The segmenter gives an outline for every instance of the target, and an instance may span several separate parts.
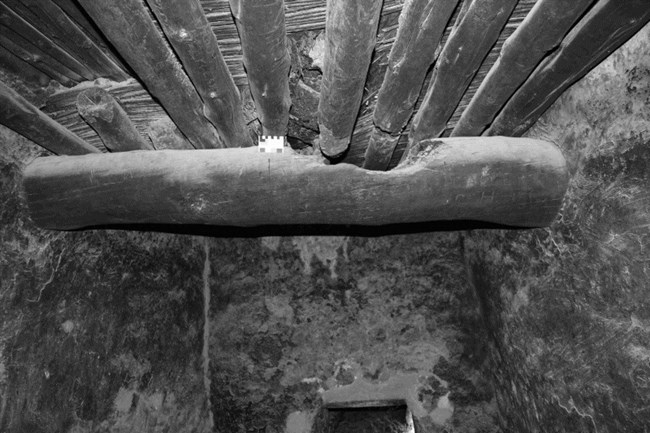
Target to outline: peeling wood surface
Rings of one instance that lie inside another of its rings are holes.
[[[319,105],[319,126],[320,130],[319,145],[321,152],[332,159],[339,156],[348,148],[353,130],[359,111],[372,54],[375,44],[382,2],[375,0],[329,0],[327,6],[327,14],[324,64]]]
[[[282,136],[286,135],[289,116],[290,101],[289,82],[288,78],[291,62],[285,40],[286,36],[283,0],[259,0],[254,2],[243,0],[231,0],[230,5],[238,27],[243,51],[243,61],[248,77],[251,92],[263,130],[264,135]]]
[[[434,76],[421,107],[414,119],[409,140],[416,143],[422,139],[437,137],[443,133],[455,109],[487,54],[497,40],[511,13],[517,4],[517,0],[487,0],[472,2],[458,26],[454,29],[440,55],[434,70]]]
[[[203,115],[203,103],[172,52],[155,26],[143,4],[138,0],[126,0],[117,4],[87,0],[80,1],[87,13],[91,16],[137,74],[154,97],[158,99],[182,132],[196,148],[206,148],[223,147],[215,128]]]
[[[509,101],[485,133],[487,135],[522,135],[566,89],[589,71],[650,21],[650,3],[646,0],[600,0],[578,23],[563,40],[558,50],[545,58]]]
[[[97,132],[107,149],[114,152],[137,150],[153,150],[151,143],[144,139],[136,129],[119,103],[106,91],[97,87],[93,87],[80,92],[77,98],[77,109],[86,122]]]
[[[78,155],[90,153],[98,153],[99,151],[56,122],[12,89],[0,81],[0,123],[56,154],[63,155]]]
[[[70,229],[97,225],[134,223],[179,224],[206,224],[232,226],[249,226],[283,224],[333,224],[376,225],[444,220],[477,220],[519,226],[545,226],[554,219],[567,186],[568,176],[564,159],[560,151],[552,144],[536,140],[496,137],[492,138],[455,138],[422,142],[406,162],[391,172],[374,172],[346,164],[326,165],[320,158],[285,154],[262,154],[253,149],[237,149],[114,153],[88,157],[38,158],[25,169],[24,186],[32,219],[43,228]]]
[[[216,128],[227,147],[240,147],[253,145],[252,140],[244,122],[241,98],[221,53],[215,36],[209,25],[198,0],[148,0],[148,4],[154,12],[166,35],[180,59],[184,68],[203,101],[205,115]]]
[[[460,118],[451,135],[456,136],[479,136],[491,122],[510,97],[526,79],[541,60],[550,52],[556,48],[573,25],[594,2],[594,0],[540,0],[529,13],[524,21],[510,37],[504,42],[500,55]]]

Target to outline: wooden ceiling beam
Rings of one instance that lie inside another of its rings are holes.
[[[98,149],[92,146],[52,119],[4,83],[0,82],[0,123],[31,140],[46,149],[56,154],[63,155],[80,155],[90,153],[99,153]]]
[[[442,220],[471,220],[526,227],[546,226],[552,222],[561,204],[568,182],[566,163],[559,149],[553,144],[537,140],[497,137],[481,138],[449,138],[420,142],[401,165],[388,172],[371,171],[347,164],[328,165],[316,156],[259,153],[255,148],[237,149],[113,153],[96,156],[38,158],[26,167],[24,174],[24,191],[31,217],[40,227],[64,230],[115,224],[201,224],[248,227],[264,225],[331,224],[379,226],[387,224],[424,222]]]
[[[44,87],[47,86],[51,79],[52,78],[42,71],[36,68],[31,64],[22,59],[7,49],[0,44],[0,63],[4,69],[21,78],[28,82],[30,82]]]
[[[263,128],[263,135],[286,136],[291,103],[289,87],[289,74],[291,62],[286,43],[284,0],[230,0],[231,9],[234,16],[239,33],[243,55],[243,60],[256,110]]]
[[[469,84],[497,39],[518,1],[514,0],[482,0],[471,2],[458,25],[454,28],[437,61],[429,88],[419,110],[413,120],[409,136],[411,143],[427,138],[437,137],[442,134]]]
[[[79,114],[99,135],[107,149],[112,152],[139,150],[153,150],[153,145],[142,137],[117,101],[106,91],[98,87],[92,87],[79,93],[76,104]]]
[[[146,0],[155,14],[165,34],[172,45],[184,68],[204,103],[204,114],[216,128],[227,147],[244,147],[253,145],[252,138],[245,125],[241,97],[221,53],[215,36],[211,29],[198,0]]]
[[[410,0],[405,3],[400,16],[396,39],[389,54],[388,65],[377,99],[373,115],[374,126],[365,155],[363,167],[374,170],[386,170],[389,164],[400,134],[411,116],[423,85],[427,71],[434,62],[437,55],[437,50],[448,22],[458,4],[458,0],[443,1],[435,0]]]
[[[650,2],[646,0],[599,0],[564,38],[559,48],[543,60],[507,103],[486,131],[484,135],[510,135],[519,136],[525,132],[567,88],[587,73],[650,21]]]
[[[504,43],[499,56],[458,121],[452,132],[451,136],[476,136],[481,134],[490,124],[499,111],[545,56],[559,45],[566,34],[595,0],[539,0],[518,28]]]
[[[375,46],[382,1],[374,0],[327,0],[327,9],[323,74],[319,104],[319,144],[321,152],[330,159],[341,156],[349,146],[354,126],[358,115],[373,50]]]
[[[158,100],[181,131],[196,148],[214,148],[223,146],[216,130],[203,114],[203,103],[175,56],[154,24],[145,5],[139,0],[123,0],[119,2],[88,0],[78,0],[83,7],[142,81],[150,93]]]

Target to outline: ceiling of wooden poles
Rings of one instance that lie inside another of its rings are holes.
[[[81,91],[92,85],[104,89],[117,100],[150,149],[253,145],[257,134],[286,135],[294,147],[314,146],[320,140],[325,154],[342,161],[379,170],[395,166],[409,140],[452,135],[520,135],[568,87],[647,22],[650,6],[645,0],[384,0],[329,1],[321,0],[208,0],[198,1],[138,0],[99,2],[88,0],[2,0],[0,50],[6,70],[19,69],[24,78],[54,79],[65,86],[50,96],[40,109],[100,151],[111,150],[85,120],[76,102]],[[229,90],[228,79],[211,82],[201,77],[200,67],[213,73],[206,63],[223,58],[223,74],[229,74],[241,96]],[[220,87],[217,103],[201,105],[212,86]],[[246,131],[220,124],[218,117],[232,117],[232,123],[244,123]],[[217,41],[207,41],[200,28],[207,21]],[[186,119],[204,108],[208,123]],[[176,85],[195,89],[169,89]],[[211,124],[217,124],[217,139]]]

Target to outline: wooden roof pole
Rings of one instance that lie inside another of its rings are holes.
[[[195,89],[151,19],[144,5],[140,0],[123,0],[119,2],[88,0],[79,0],[79,2],[136,73],[153,96],[156,97],[180,130],[196,148],[207,148],[222,147],[221,141],[215,129],[203,114],[203,104]]]
[[[650,21],[650,2],[646,0],[599,0],[566,36],[557,50],[545,58],[511,98],[495,119],[489,129],[485,131],[484,135],[522,135],[569,86],[578,80],[637,32]]]
[[[365,155],[364,168],[375,170],[387,170],[400,133],[406,125],[412,114],[428,69],[434,62],[437,54],[436,50],[449,20],[459,0],[444,1],[434,0],[410,0],[405,2],[399,20],[397,35],[389,56],[388,65],[383,82],[379,91],[373,115],[374,126]]]
[[[92,146],[52,119],[4,83],[0,82],[0,123],[31,140],[37,144],[54,153],[62,155],[78,155],[90,153],[99,153],[99,150]]]
[[[137,150],[153,150],[153,145],[142,137],[117,101],[106,91],[98,87],[92,87],[79,93],[76,104],[79,113],[84,119],[98,134],[109,151],[114,152]]]
[[[377,225],[445,220],[474,220],[528,227],[548,225],[555,217],[568,184],[566,163],[559,149],[553,144],[537,140],[498,137],[428,139],[418,144],[406,160],[395,169],[387,172],[370,171],[349,164],[325,165],[320,157],[261,153],[254,148],[238,149],[112,153],[96,156],[39,158],[26,167],[24,174],[25,194],[32,219],[41,227],[53,229],[73,229],[97,225],[150,223],[169,224],[209,224],[225,226],[240,226],[312,224]]]
[[[347,150],[359,110],[373,50],[375,46],[379,19],[383,2],[379,0],[327,0],[327,6],[324,65],[319,105],[319,127],[320,131],[319,144],[322,153],[329,158],[335,158],[341,155]]]
[[[0,64],[2,64],[5,69],[27,81],[46,87],[51,79],[51,77],[10,51],[0,44]]]
[[[463,112],[451,135],[456,136],[478,136],[486,129],[509,98],[526,79],[541,60],[561,43],[563,38],[573,25],[595,0],[539,0],[517,29],[504,43],[499,57],[488,73],[467,107]]]
[[[437,137],[442,133],[466,90],[488,52],[494,44],[517,3],[517,0],[481,0],[472,2],[459,24],[453,30],[438,59],[429,88],[418,112],[414,118],[409,137],[409,143],[417,142],[423,139]]]
[[[291,64],[289,52],[286,46],[285,13],[283,0],[230,0],[230,5],[239,33],[243,55],[243,61],[248,78],[251,92],[263,130],[263,135],[286,136],[289,116],[289,109],[291,104],[288,77]]]
[[[215,36],[206,18],[198,0],[147,0],[173,47],[189,77],[203,101],[205,115],[216,128],[227,147],[240,147],[253,145],[252,138],[247,129],[244,120],[240,95],[221,53]]]

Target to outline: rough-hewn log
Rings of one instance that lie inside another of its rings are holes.
[[[291,104],[288,78],[290,67],[290,55],[285,43],[286,38],[284,7],[284,0],[230,0],[231,9],[235,18],[240,37],[244,64],[250,85],[250,89],[263,130],[264,135],[271,135],[282,136],[286,135],[289,115],[289,109]]]
[[[599,0],[566,36],[557,50],[542,61],[535,70],[511,98],[485,133],[487,135],[522,135],[567,88],[599,63],[650,21],[650,2],[646,0]]]
[[[389,63],[378,96],[373,115],[374,126],[365,155],[364,168],[376,170],[385,170],[388,166],[399,137],[397,136],[406,125],[412,114],[428,70],[435,60],[437,49],[448,22],[459,0],[440,1],[436,0],[410,0],[405,3],[400,16],[396,39],[389,56]],[[386,134],[395,136],[390,140]]]
[[[201,224],[244,226],[287,224],[331,224],[376,225],[444,220],[475,220],[527,227],[547,225],[553,220],[561,204],[568,180],[565,161],[560,151],[552,144],[538,140],[496,137],[492,138],[456,138],[423,141],[399,167],[387,172],[370,171],[348,164],[326,165],[319,157],[260,153],[255,149],[237,149],[116,153],[98,156],[38,158],[27,167],[24,174],[24,186],[32,219],[41,227],[56,229],[72,229],[98,225],[134,223]]]
[[[211,29],[198,0],[147,0],[183,65],[204,103],[204,114],[217,129],[227,147],[245,147],[254,144],[244,122],[241,98],[221,53],[215,36]]]
[[[72,85],[84,80],[83,78],[67,68],[55,59],[45,53],[37,47],[26,40],[12,30],[0,25],[0,44],[12,53],[64,85]]]
[[[93,74],[93,78],[100,77],[106,77],[118,81],[126,80],[128,76],[121,67],[117,64],[58,6],[51,0],[5,0],[5,4],[9,6],[45,36],[64,49],[77,59]]]
[[[11,88],[0,82],[0,123],[56,154],[77,155],[100,152],[96,148],[90,145],[49,117],[35,106],[21,96]]]
[[[461,21],[453,30],[438,59],[429,88],[420,109],[414,118],[409,137],[412,144],[424,139],[436,137],[441,134],[486,55],[494,44],[517,3],[517,0],[482,0],[472,2]]]
[[[152,95],[157,98],[181,131],[196,148],[213,148],[222,146],[216,130],[203,114],[203,104],[195,89],[171,50],[167,45],[151,19],[145,7],[140,0],[123,0],[118,3],[92,0],[80,0],[81,4],[143,82]]]
[[[97,87],[93,87],[80,92],[77,98],[77,108],[79,113],[84,119],[99,135],[107,149],[114,152],[137,150],[153,150],[151,143],[144,139],[136,129],[124,110],[114,98],[106,91]]]
[[[319,127],[320,131],[319,144],[322,153],[328,157],[333,158],[340,156],[347,150],[361,103],[365,83],[375,43],[382,2],[375,0],[327,0],[326,34],[323,76],[319,105]]]
[[[490,124],[499,111],[545,56],[559,45],[564,37],[574,24],[595,0],[539,0],[519,27],[504,43],[499,57],[480,86],[470,103],[463,112],[451,135],[456,136],[479,136]]]
[[[38,47],[43,52],[55,59],[71,71],[87,80],[91,80],[95,78],[93,74],[87,67],[72,56],[24,19],[7,6],[4,2],[0,2],[0,23],[8,29],[11,29],[23,39]]]
[[[52,78],[33,66],[2,46],[0,44],[0,63],[4,69],[20,77],[24,80],[42,86],[46,86]]]

